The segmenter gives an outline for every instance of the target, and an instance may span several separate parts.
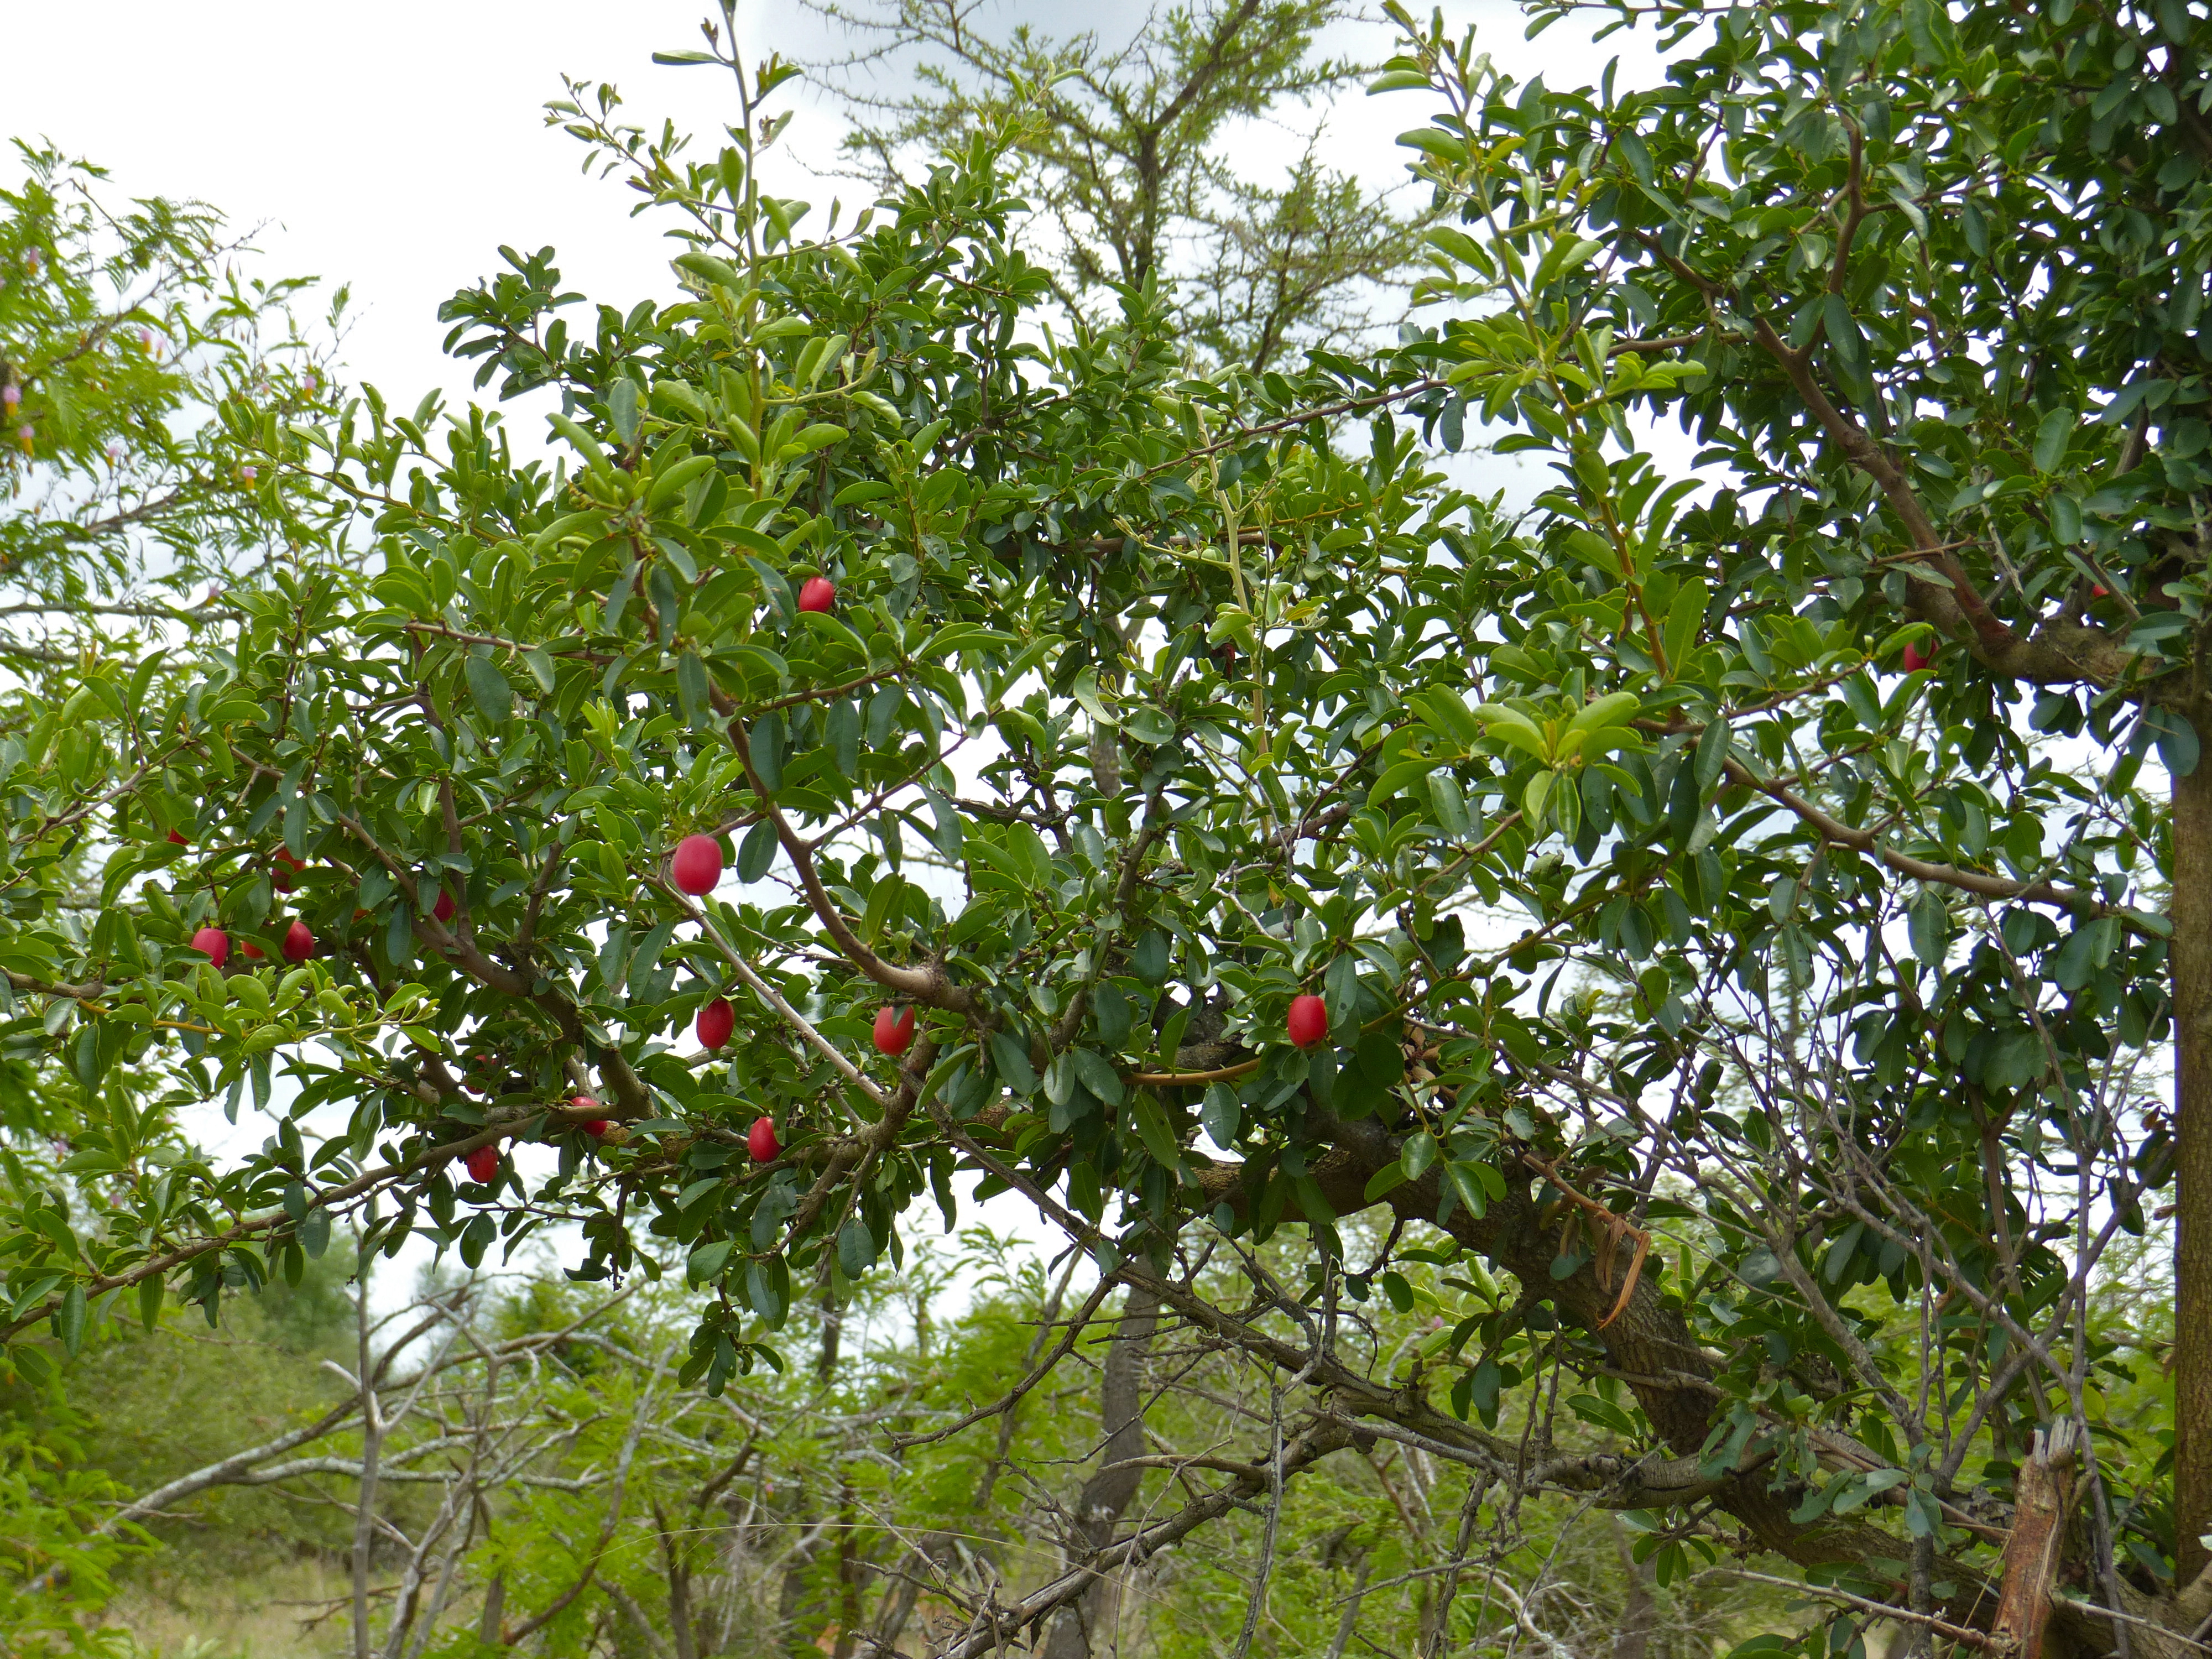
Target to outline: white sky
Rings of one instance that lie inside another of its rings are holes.
[[[541,121],[543,102],[561,94],[562,73],[619,86],[630,118],[656,131],[664,116],[696,135],[695,149],[714,155],[734,103],[723,70],[654,67],[653,50],[693,47],[713,0],[626,0],[624,4],[389,0],[368,15],[350,8],[266,0],[45,4],[0,0],[0,31],[9,65],[0,133],[52,142],[110,169],[118,191],[198,198],[222,210],[239,229],[262,226],[252,275],[312,275],[352,288],[354,325],[343,354],[350,379],[374,383],[403,408],[437,385],[465,398],[469,371],[441,356],[437,304],[501,265],[496,247],[556,247],[567,287],[622,306],[675,289],[653,219],[630,220],[631,191],[580,175],[582,146]],[[1494,0],[1458,0],[1444,8],[1455,29],[1475,22],[1480,46],[1522,79],[1541,71],[1553,85],[1595,80],[1618,51],[1624,87],[1657,79],[1648,31],[1592,48],[1565,23],[1527,43],[1517,7]],[[1332,109],[1327,158],[1380,188],[1403,182],[1405,156],[1391,140],[1428,118],[1429,100],[1417,93],[1368,99],[1355,93]],[[833,193],[843,195],[847,224],[865,194],[853,182],[805,179],[804,163],[827,167],[842,125],[837,113],[801,81],[784,89],[797,112],[776,152],[771,186],[816,202],[818,228]],[[1059,33],[1089,26],[1117,40],[1144,15],[1132,0],[1003,0],[982,16]],[[790,0],[740,9],[749,58],[771,48],[801,60],[836,57],[847,44]],[[1225,149],[1257,174],[1286,155],[1284,132],[1257,123],[1229,136]],[[1391,49],[1388,25],[1346,23],[1331,29],[1326,51],[1377,62]]]

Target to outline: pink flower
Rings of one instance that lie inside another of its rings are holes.
[[[240,475],[242,480],[249,483],[254,482],[258,475],[258,471],[255,466],[249,465],[240,467]]]
[[[33,447],[34,439],[34,429],[30,424],[27,423],[19,428],[16,434],[17,438],[25,449],[28,450]]]
[[[21,389],[11,384],[0,387],[0,406],[11,410],[21,402]]]

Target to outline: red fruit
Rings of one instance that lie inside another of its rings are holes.
[[[227,934],[220,929],[211,927],[204,927],[197,931],[191,940],[191,947],[206,955],[216,968],[221,969],[228,958],[229,946]]]
[[[286,960],[296,963],[304,962],[314,953],[316,943],[314,936],[303,921],[295,920],[289,926],[282,942],[282,951]]]
[[[240,951],[243,957],[249,960],[258,961],[264,959],[264,953],[255,945],[250,942],[242,942],[240,947]]]
[[[1905,647],[1902,658],[1903,666],[1906,672],[1917,672],[1929,666],[1935,659],[1933,647],[1924,653],[1917,644],[1909,644]]]
[[[177,830],[173,829],[167,833],[167,839],[169,842],[181,846],[188,846],[190,842]]]
[[[719,998],[701,1007],[695,1024],[695,1033],[702,1048],[717,1051],[728,1042],[734,1028],[734,1010],[726,1000]]]
[[[468,1154],[465,1162],[466,1170],[471,1179],[480,1184],[489,1184],[497,1172],[500,1160],[497,1149],[489,1146],[477,1148]]]
[[[763,1116],[755,1121],[748,1133],[748,1146],[753,1162],[763,1164],[772,1162],[780,1156],[781,1149],[772,1119]]]
[[[584,1133],[596,1139],[603,1139],[611,1126],[609,1121],[602,1118],[586,1121],[579,1126]],[[568,1103],[573,1111],[594,1111],[599,1109],[600,1103],[595,1097],[580,1093],[572,1097]]]
[[[723,856],[719,842],[711,836],[694,835],[684,837],[676,848],[671,865],[672,878],[678,888],[684,893],[696,896],[711,891],[719,882],[723,868]]]
[[[807,579],[802,586],[798,602],[798,609],[802,612],[828,613],[832,608],[837,592],[835,585],[826,577],[817,575]]]
[[[1308,994],[1297,996],[1290,1004],[1286,1023],[1289,1041],[1302,1049],[1311,1049],[1322,1044],[1328,1036],[1329,1023],[1326,1005],[1322,997]]]
[[[442,888],[432,911],[434,919],[441,923],[450,921],[455,913],[456,904],[450,890]]]
[[[2094,585],[2091,591],[2091,599],[2101,599],[2108,596],[2108,591],[2103,585]]]
[[[292,854],[287,848],[279,848],[272,860],[272,882],[277,890],[287,892],[293,890],[295,884],[294,872],[306,869],[304,864]]]
[[[879,1009],[873,1026],[873,1044],[881,1054],[895,1057],[903,1054],[909,1046],[915,1029],[916,1012],[912,1006],[902,1009],[886,1006]]]

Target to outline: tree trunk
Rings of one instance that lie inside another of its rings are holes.
[[[1626,1601],[1621,1620],[1611,1646],[1611,1659],[1648,1659],[1659,1611],[1656,1593],[1656,1571],[1653,1560],[1636,1561],[1629,1532],[1615,1516],[1609,1520],[1626,1586]]]
[[[478,1639],[481,1644],[492,1645],[500,1643],[503,1629],[503,1612],[505,1588],[503,1572],[495,1572],[486,1588],[478,1622]]]
[[[2172,884],[2171,951],[2176,1048],[2175,1426],[2174,1503],[2178,1582],[2187,1583],[2207,1565],[2208,1554],[2200,1536],[2212,1529],[2212,765],[2201,764],[2189,775],[2172,781]]]
[[[2020,1659],[2043,1659],[2045,1633],[2052,1613],[2052,1595],[2063,1567],[2067,1522],[2074,1502],[2075,1424],[2072,1419],[2059,1419],[2037,1435],[2033,1449],[2021,1465],[2016,1482],[2013,1524],[2004,1553],[2002,1578],[1990,1635],[1996,1651],[2018,1654]]]
[[[1347,1597],[1336,1633],[1328,1653],[1327,1659],[1343,1659],[1357,1629],[1364,1594],[1372,1570],[1372,1561],[1369,1552],[1363,1548],[1355,1553],[1356,1567],[1353,1585]]]
[[[1077,1506],[1075,1528],[1065,1547],[1068,1566],[1080,1566],[1091,1553],[1111,1542],[1121,1516],[1139,1488],[1142,1470],[1114,1466],[1145,1455],[1143,1362],[1158,1322],[1159,1303],[1149,1291],[1130,1289],[1103,1368],[1101,1420],[1104,1436],[1097,1471],[1086,1481]],[[1093,1583],[1080,1597],[1060,1608],[1049,1627],[1042,1659],[1092,1659],[1097,1638],[1111,1623],[1115,1611],[1115,1579],[1109,1575]]]

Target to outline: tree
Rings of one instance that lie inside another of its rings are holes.
[[[21,182],[0,191],[0,766],[11,779],[4,871],[8,937],[0,961],[5,1049],[0,1059],[0,1183],[9,1194],[11,1294],[35,1288],[22,1271],[23,1219],[42,1218],[46,1246],[76,1263],[70,1157],[88,1121],[82,1084],[52,1065],[46,986],[57,961],[107,950],[114,933],[98,870],[130,792],[100,798],[118,781],[106,722],[173,684],[162,647],[170,635],[225,615],[220,592],[194,595],[210,580],[253,579],[257,564],[288,539],[322,535],[290,511],[296,495],[276,476],[258,478],[252,456],[206,412],[226,399],[253,395],[273,419],[327,412],[331,389],[324,346],[295,323],[305,283],[244,281],[232,264],[249,249],[204,205],[151,198],[118,206],[95,166],[18,143]],[[0,1587],[0,1626],[23,1652],[72,1651],[90,1644],[76,1615],[103,1601],[111,1569],[138,1534],[104,1524],[117,1488],[88,1466],[82,1420],[50,1389],[52,1364],[44,1348],[24,1345],[9,1352],[9,1419],[0,1425],[0,1498],[12,1543]],[[163,1108],[120,1094],[89,1118],[131,1157],[175,1164],[191,1156]]]
[[[1214,358],[1264,372],[1313,344],[1337,349],[1362,341],[1378,299],[1418,252],[1417,227],[1349,175],[1322,162],[1317,129],[1279,184],[1239,175],[1218,154],[1224,131],[1245,119],[1281,124],[1288,103],[1305,104],[1357,83],[1359,65],[1312,55],[1316,34],[1347,13],[1338,0],[1244,0],[1170,9],[1112,46],[1093,30],[1061,40],[1021,23],[1000,39],[979,26],[976,0],[896,0],[856,8],[825,0],[814,9],[867,44],[854,58],[825,68],[856,122],[846,149],[872,182],[888,188],[908,179],[911,160],[957,149],[979,131],[1000,135],[1000,167],[1060,236],[1054,290],[1069,313],[1085,317],[1123,288],[1173,278],[1177,307],[1196,341]],[[890,92],[876,78],[887,68],[906,71],[911,84]]]
[[[124,1060],[178,1097],[283,1106],[261,1155],[156,1176],[108,1105],[70,1161],[100,1223],[85,1243],[41,1195],[9,1218],[10,1338],[47,1324],[70,1347],[124,1291],[201,1302],[301,1269],[349,1220],[364,1257],[420,1231],[473,1266],[568,1221],[586,1240],[575,1278],[680,1277],[699,1297],[675,1385],[716,1396],[781,1355],[794,1305],[843,1305],[968,1172],[1023,1197],[1098,1273],[1076,1335],[1116,1296],[1267,1379],[1241,1455],[1170,1459],[1053,1570],[970,1595],[932,1651],[975,1659],[1084,1604],[1102,1579],[1254,1520],[1232,1651],[1247,1653],[1282,1577],[1285,1508],[1331,1467],[1397,1445],[1456,1470],[1458,1508],[1427,1531],[1425,1654],[1480,1634],[1462,1583],[1486,1512],[1501,1531],[1548,1494],[1620,1513],[1661,1592],[1711,1575],[1794,1585],[1824,1610],[1801,1647],[1837,1653],[1885,1620],[1909,1643],[2179,1654],[2212,1598],[2197,1564],[2194,962],[2211,874],[2192,864],[2201,574],[2195,512],[2193,18],[1807,3],[1661,14],[1675,57],[1659,89],[1521,88],[1412,16],[1378,90],[1425,91],[1435,118],[1405,141],[1455,223],[1431,231],[1437,325],[1392,350],[1266,373],[1193,365],[1160,284],[1040,346],[1023,330],[1052,283],[1018,243],[998,128],[847,229],[810,242],[752,172],[785,66],[735,62],[743,120],[712,162],[624,124],[606,88],[557,112],[687,238],[676,297],[607,307],[572,341],[550,249],[450,303],[457,349],[562,395],[557,468],[514,463],[497,412],[360,404],[326,426],[261,422],[261,465],[374,527],[378,569],[303,545],[91,778],[27,745],[16,788],[64,789],[110,848],[103,933],[73,936],[38,1031],[94,1091]],[[1470,413],[1559,475],[1527,516],[1446,488],[1425,444],[1458,446]],[[2180,1307],[2169,1316],[2136,1241],[2178,1180]],[[1701,466],[1670,480],[1638,433],[1662,416],[1699,435]],[[856,1555],[832,1550],[841,1640],[860,1626]],[[719,1000],[739,1029],[707,1052],[677,1034]],[[1526,1639],[1547,1636],[1541,1582],[1509,1603]],[[1326,1032],[1290,1042],[1295,997],[1321,998]],[[744,884],[701,892],[703,836]],[[2178,784],[2172,814],[2143,775],[2153,749]],[[833,1521],[851,1539],[860,1495],[840,1476]],[[2171,1035],[2183,1106],[2155,1096]]]
[[[101,191],[102,169],[17,142],[24,179],[0,198],[0,416],[7,426],[0,460],[0,570],[20,601],[8,609],[9,670],[21,674],[53,659],[20,633],[27,626],[169,619],[168,611],[111,608],[145,587],[181,597],[203,580],[234,574],[238,554],[284,532],[276,480],[260,481],[225,428],[206,419],[207,409],[245,393],[273,415],[311,414],[327,406],[331,385],[322,347],[301,334],[291,309],[310,283],[242,281],[234,263],[251,248],[246,239],[226,240],[222,217],[202,204],[153,198],[116,209]]]

